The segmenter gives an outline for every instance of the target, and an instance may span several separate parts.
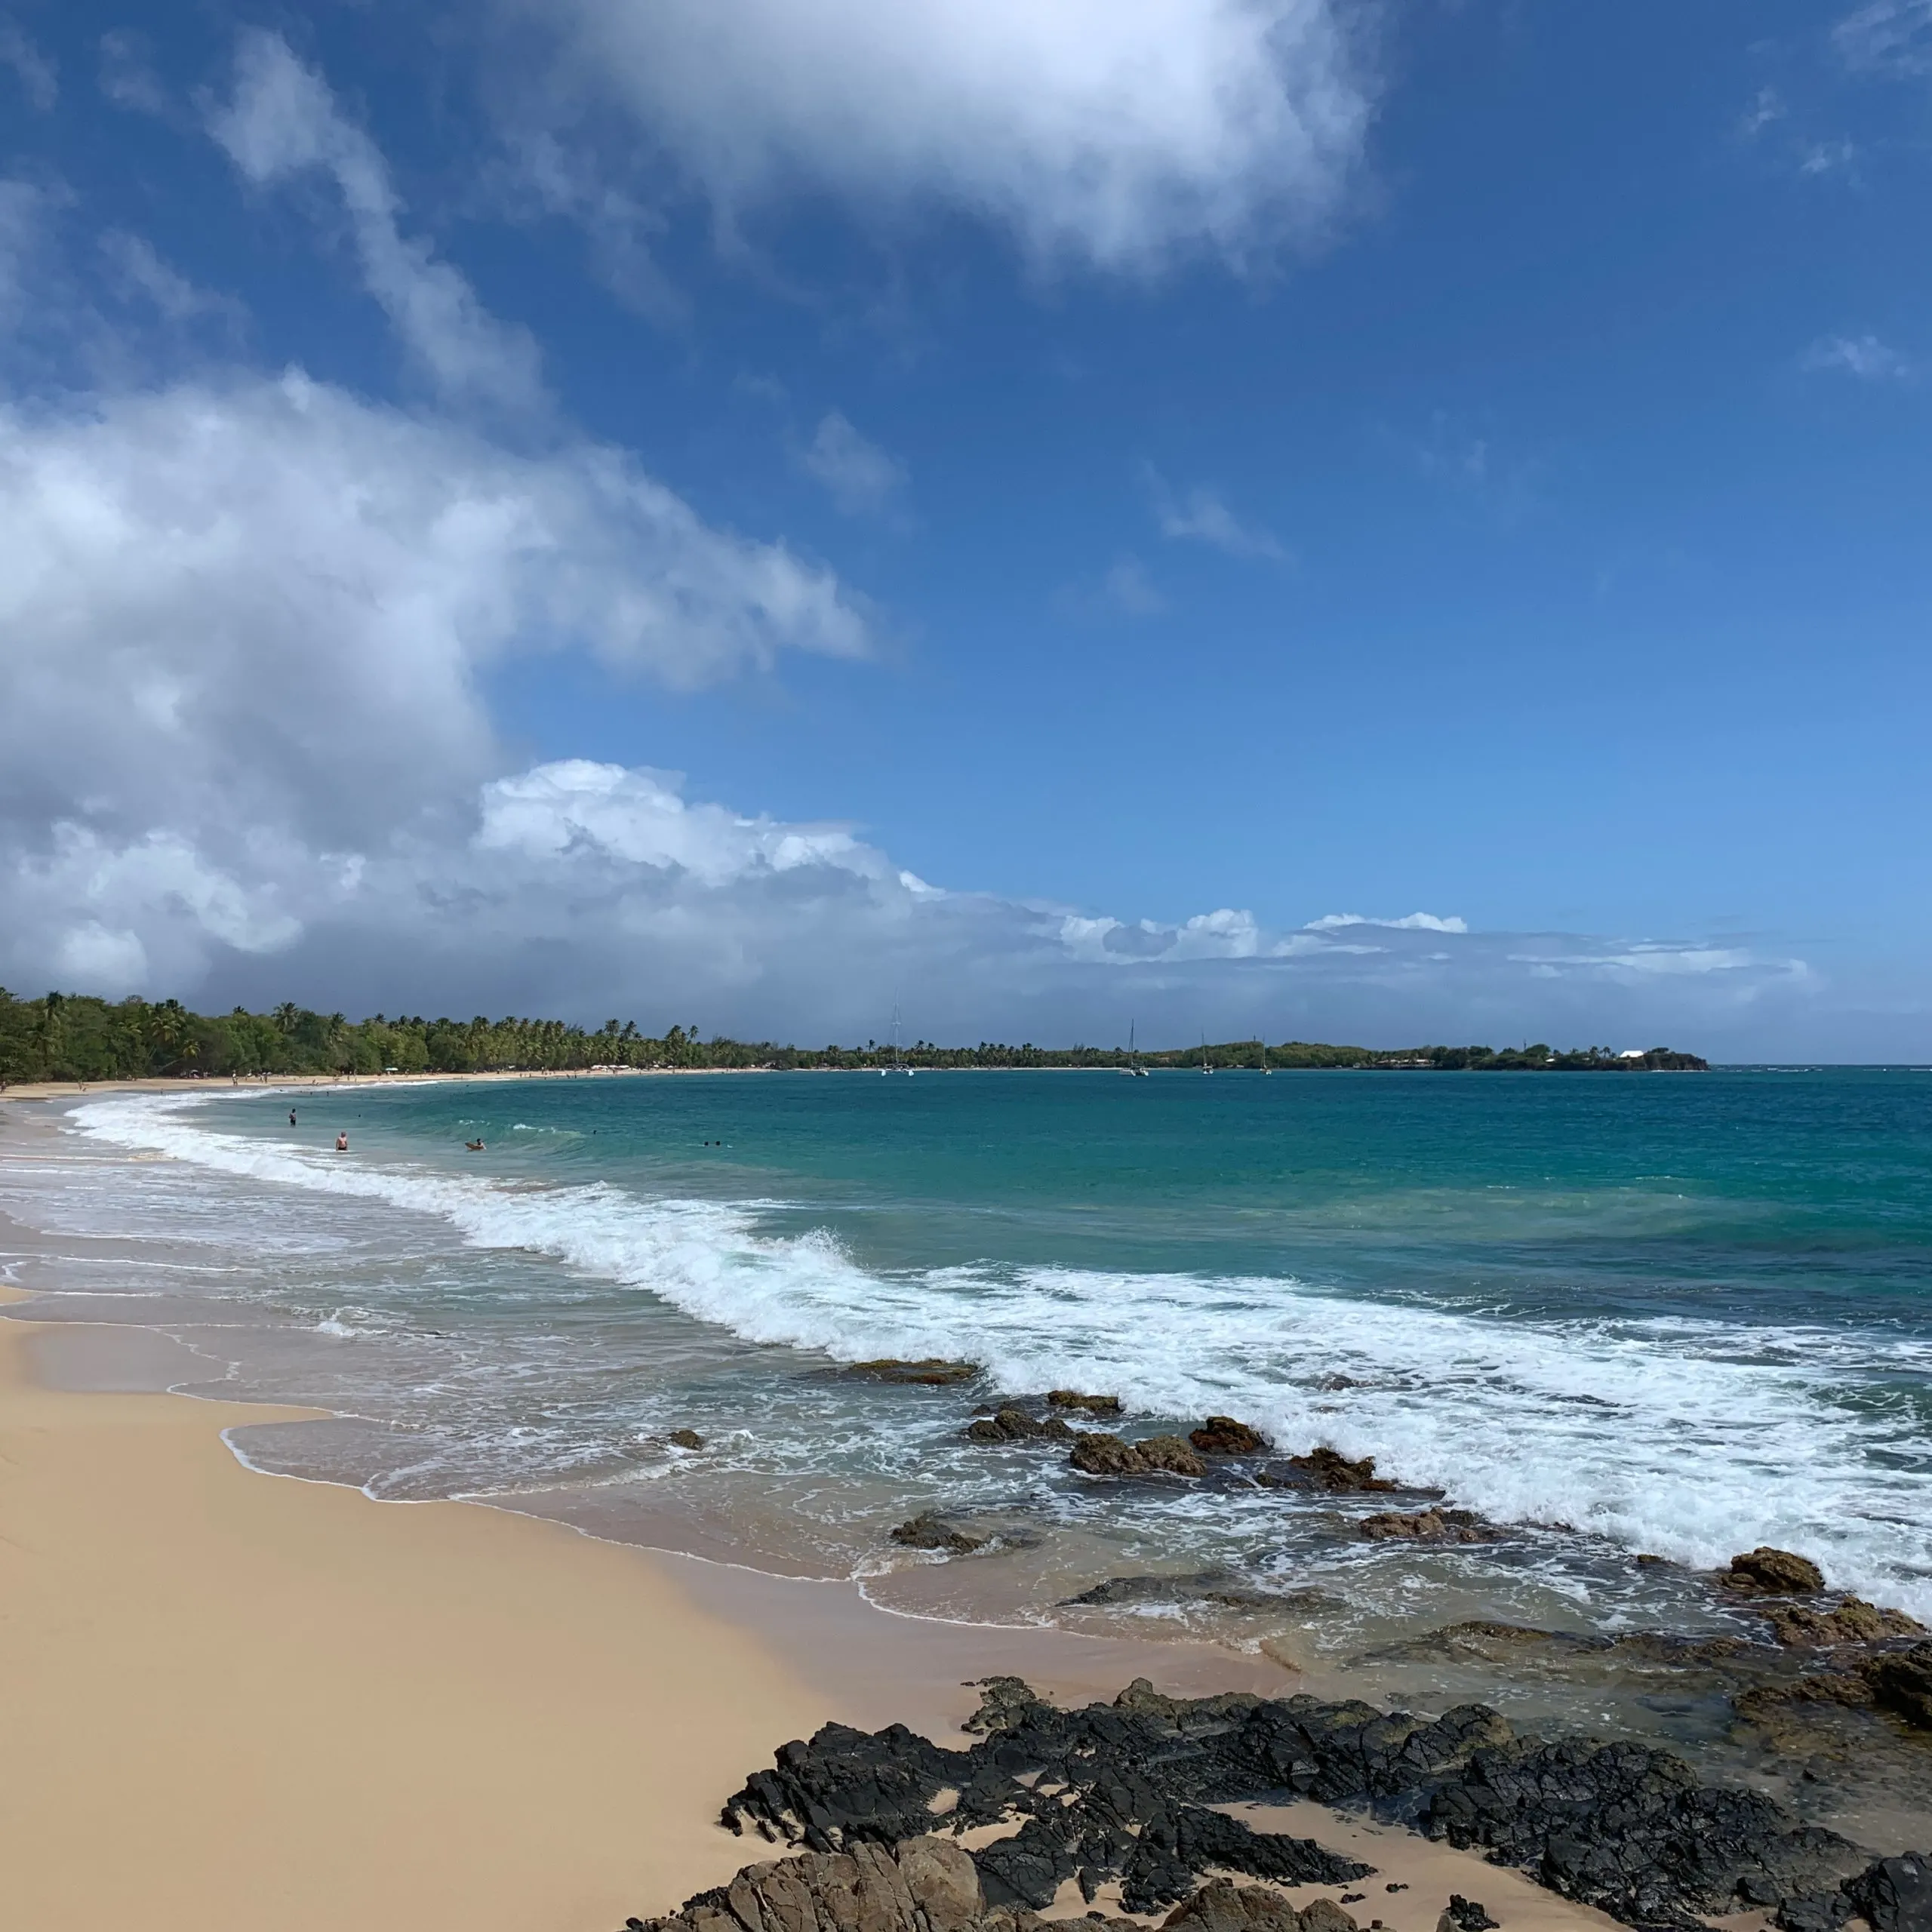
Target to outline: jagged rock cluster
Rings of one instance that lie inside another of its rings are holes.
[[[1523,1737],[1487,1706],[1465,1705],[1432,1718],[1306,1697],[1168,1700],[1139,1681],[1112,1703],[1063,1711],[1010,1678],[985,1684],[975,1745],[949,1750],[897,1726],[872,1734],[833,1724],[784,1749],[724,1806],[725,1823],[823,1853],[894,1844],[933,1832],[941,1792],[957,1794],[943,1826],[955,1831],[1019,1820],[1019,1829],[971,1854],[988,1908],[1041,1909],[1070,1878],[1091,1901],[1106,1881],[1118,1878],[1124,1909],[1145,1913],[1186,1900],[1202,1875],[1233,1874],[1290,1884],[1343,1882],[1368,1870],[1306,1839],[1254,1832],[1211,1806],[1303,1798],[1360,1807],[1526,1871],[1558,1892],[1637,1926],[1694,1928],[1704,1916],[1753,1906],[1786,1911],[1789,1932],[1828,1932],[1885,1884],[1901,1903],[1884,1932],[1932,1932],[1932,1916],[1911,1858],[1890,1878],[1842,1837],[1796,1823],[1774,1801],[1755,1792],[1705,1785],[1672,1753],[1634,1744]]]
[[[744,1867],[728,1885],[694,1897],[674,1915],[626,1920],[625,1932],[1143,1932],[1134,1921],[1094,1914],[1075,1920],[1051,1921],[1023,1907],[989,1906],[974,1862],[964,1850],[937,1837],[912,1838],[894,1848],[863,1842],[849,1853],[814,1854]],[[1320,1900],[1300,1911],[1276,1893],[1221,1880],[1201,1887],[1163,1921],[1175,1932],[1357,1932],[1356,1921],[1331,1901]]]

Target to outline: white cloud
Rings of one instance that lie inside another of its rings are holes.
[[[914,8],[884,0],[515,0],[536,32],[553,36],[555,66],[524,88],[525,114],[558,117],[616,103],[680,177],[731,220],[760,205],[829,193],[862,213],[900,221],[928,207],[961,210],[1005,227],[1036,260],[1065,257],[1121,271],[1150,271],[1176,255],[1206,250],[1237,263],[1321,229],[1345,195],[1370,118],[1367,84],[1333,0],[935,0]]]
[[[1349,928],[1369,926],[1393,931],[1414,931],[1465,935],[1469,929],[1460,916],[1441,917],[1420,911],[1398,918],[1374,918],[1356,914],[1331,914],[1309,922],[1303,930],[1311,932],[1329,932]]]
[[[1850,140],[1842,137],[1832,141],[1813,143],[1807,148],[1798,163],[1800,174],[1810,177],[1819,177],[1850,169],[1856,158],[1857,151]]]
[[[1832,336],[1814,344],[1802,358],[1802,367],[1810,371],[1835,371],[1848,374],[1864,381],[1908,379],[1915,372],[1909,361],[1869,333],[1860,337]]]
[[[1832,38],[1841,58],[1853,71],[1914,75],[1932,73],[1932,0],[1875,0],[1843,18],[1833,29]]]
[[[103,34],[100,42],[100,86],[105,97],[125,109],[162,117],[168,115],[170,105],[165,90],[151,67],[144,38],[122,29]]]
[[[1168,609],[1168,601],[1152,582],[1142,563],[1131,556],[1118,559],[1106,572],[1102,583],[1101,595],[1104,604],[1121,615],[1138,618],[1159,615]]]
[[[401,341],[447,401],[485,403],[521,411],[540,410],[546,402],[537,346],[528,332],[490,315],[461,273],[438,258],[427,242],[401,234],[400,209],[383,158],[371,139],[340,115],[325,81],[298,60],[278,35],[249,30],[238,42],[234,95],[211,115],[210,128],[245,176],[257,184],[270,184],[307,171],[321,171],[333,179],[345,207],[365,285],[389,316]]]
[[[54,66],[14,22],[0,19],[0,66],[11,69],[31,105],[42,112],[51,111],[58,97],[57,74]]]
[[[1738,131],[1743,139],[1754,139],[1766,127],[1783,118],[1787,110],[1776,88],[1768,86],[1761,88],[1750,107],[1739,118]]]
[[[875,513],[884,509],[906,481],[903,466],[877,445],[864,437],[841,413],[834,409],[820,420],[811,443],[798,453],[800,466],[826,489],[841,511],[848,515]]]
[[[234,298],[198,288],[163,260],[146,238],[117,229],[101,235],[99,248],[125,294],[137,295],[150,305],[162,320],[177,325],[213,318],[237,328],[245,320],[245,310]]]
[[[1265,529],[1242,523],[1217,493],[1198,485],[1177,497],[1150,464],[1142,469],[1161,534],[1168,539],[1200,541],[1235,558],[1285,561],[1287,553],[1277,539]]]

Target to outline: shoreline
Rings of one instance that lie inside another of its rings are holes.
[[[877,1610],[837,1587],[615,1543],[488,1503],[376,1503],[343,1484],[252,1471],[225,1438],[229,1429],[320,1413],[168,1393],[47,1388],[34,1372],[36,1343],[56,1328],[25,1315],[32,1296],[8,1291],[0,1330],[0,1710],[21,1776],[0,1810],[0,1918],[45,1932],[78,1932],[122,1915],[162,1932],[463,1927],[466,1932],[605,1932],[730,1879],[760,1848],[717,1822],[721,1802],[784,1741],[834,1720],[866,1729],[900,1721],[949,1743],[978,1700],[961,1676],[1022,1669],[1064,1703],[1106,1700],[1150,1669],[1172,1694],[1255,1687],[1235,1654],[1200,1647],[949,1625]],[[1615,1921],[1480,1859],[1371,1820],[1298,1805],[1293,1828],[1375,1863],[1374,1906],[1391,1932],[1429,1932],[1449,1890],[1491,1900],[1515,1932],[1607,1932]],[[1272,1695],[1303,1687],[1269,1670]]]

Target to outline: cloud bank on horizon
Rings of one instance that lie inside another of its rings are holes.
[[[196,105],[168,94],[125,39],[102,49],[106,97],[221,155],[233,186],[346,266],[401,355],[394,398],[236,347],[254,325],[235,297],[200,287],[143,234],[91,228],[85,205],[43,172],[0,181],[0,303],[13,373],[0,406],[1,976],[11,986],[368,1009],[620,1014],[804,1041],[875,1035],[896,997],[925,1037],[1055,1038],[1237,1037],[1711,1042],[1766,1039],[1819,998],[1824,977],[1786,948],[1749,942],[1477,929],[1456,910],[1328,910],[1276,930],[1226,906],[1169,920],[920,878],[844,821],[798,822],[694,797],[676,773],[594,756],[532,757],[493,692],[506,669],[571,657],[612,680],[688,693],[809,661],[862,666],[891,654],[894,622],[857,582],[782,534],[749,534],[669,485],[623,441],[579,426],[531,328],[498,316],[398,189],[389,157],[318,65],[272,31],[247,27]],[[819,196],[890,234],[931,218],[971,220],[1002,235],[1032,272],[1147,282],[1192,257],[1264,279],[1345,219],[1363,177],[1378,85],[1374,49],[1327,0],[1078,0],[1064,7],[747,0],[733,25],[702,1],[571,0],[540,10],[516,0],[503,28],[532,57],[495,89],[495,112],[527,179],[648,278],[651,235],[679,200],[703,205],[728,249]],[[1134,469],[1162,535],[1279,577],[1287,546],[1204,485],[1175,491],[1145,459]],[[899,500],[907,468],[831,407],[792,463],[858,524]],[[1869,8],[1844,29],[1864,60],[1918,46],[1909,10]],[[16,27],[0,45],[38,112],[56,112],[56,69]]]

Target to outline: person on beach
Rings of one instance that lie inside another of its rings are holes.
[[[336,1150],[339,1152],[349,1151],[349,1140],[346,1131],[339,1133],[336,1145]]]

